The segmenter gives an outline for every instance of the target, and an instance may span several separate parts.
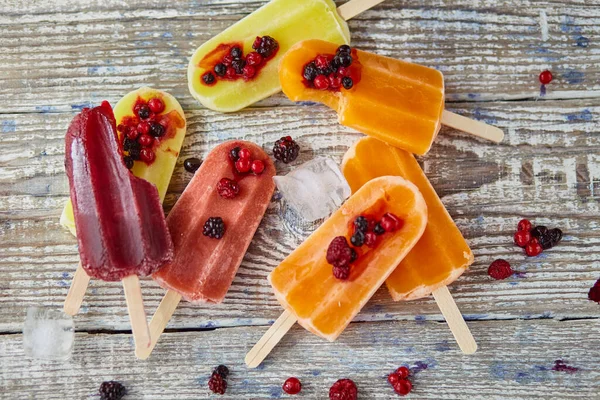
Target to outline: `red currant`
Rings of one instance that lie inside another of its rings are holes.
[[[530,221],[526,219],[521,219],[523,220],[519,221],[517,229],[519,230],[517,231],[531,231],[532,227],[532,225]]]
[[[149,100],[148,105],[151,111],[157,114],[163,112],[165,108],[165,104],[164,103],[161,99],[157,98],[153,98]]]
[[[155,154],[151,149],[147,148],[143,148],[140,152],[140,159],[145,162],[147,163],[151,163],[153,162],[155,158]]]
[[[397,384],[397,382],[401,379],[399,375],[396,373],[393,373],[389,374],[387,379],[389,383],[393,386]]]
[[[552,81],[553,77],[551,71],[547,70],[544,71],[539,74],[539,80],[543,85],[547,85],[548,84]]]
[[[137,131],[141,134],[149,134],[151,127],[150,123],[147,121],[141,121],[137,126]]]
[[[336,89],[340,88],[342,83],[342,78],[333,74],[329,76],[329,84],[331,88]]]
[[[254,174],[258,175],[262,173],[264,171],[265,167],[263,161],[259,160],[254,160],[251,164],[251,169]]]
[[[291,394],[291,395],[299,393],[301,390],[301,384],[300,380],[294,377],[292,377],[287,379],[283,385],[283,389],[287,394]]]
[[[314,79],[313,83],[316,89],[323,90],[327,89],[329,86],[329,79],[324,75],[319,75]]]
[[[240,159],[250,159],[251,155],[250,151],[246,148],[243,148],[239,150],[238,155]]]
[[[394,389],[397,394],[401,396],[404,396],[410,393],[412,389],[412,385],[410,381],[406,379],[402,379],[394,385]]]
[[[390,213],[386,213],[382,218],[380,223],[386,232],[393,232],[398,229],[402,226],[402,222],[399,218],[394,215]]]
[[[314,60],[316,67],[322,69],[326,69],[328,66],[328,58],[324,55],[319,55],[315,58],[315,62]]]
[[[525,230],[519,230],[521,231],[517,231],[514,235],[514,241],[516,245],[523,248],[529,243],[532,237],[530,232]]]
[[[255,52],[250,52],[246,58],[246,64],[250,66],[257,66],[261,64],[263,60],[262,56],[259,53]]]
[[[139,135],[139,133],[136,128],[131,128],[127,131],[126,135],[128,139],[132,140],[136,140]]]
[[[239,158],[237,162],[236,160],[235,166],[238,172],[242,173],[246,173],[251,170],[250,169],[251,167],[251,163],[250,159]]]
[[[243,69],[243,74],[244,78],[249,79],[255,76],[256,72],[256,68],[250,65],[246,65]]]
[[[410,372],[409,368],[408,368],[405,366],[401,366],[395,371],[396,375],[397,373],[401,379],[405,379],[409,376]]]
[[[144,134],[145,135],[141,135],[138,140],[139,144],[144,147],[150,147],[155,139],[149,135]]]
[[[229,67],[226,69],[225,78],[230,79],[235,79],[236,75],[236,72],[234,68],[233,67]]]
[[[533,238],[525,247],[525,251],[528,256],[533,257],[538,255],[542,253],[543,249],[537,238]]]
[[[364,243],[367,247],[371,248],[375,246],[377,239],[377,235],[373,232],[367,232],[365,235],[365,239]]]

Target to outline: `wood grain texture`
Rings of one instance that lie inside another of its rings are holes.
[[[26,308],[37,304],[61,308],[78,261],[76,240],[59,226],[58,219],[69,190],[64,172],[64,135],[69,122],[80,109],[107,99],[114,104],[123,94],[148,84],[171,92],[184,106],[189,130],[164,205],[168,213],[191,177],[181,166],[188,156],[204,156],[221,141],[237,138],[253,141],[268,149],[278,137],[289,134],[297,138],[302,148],[299,159],[290,165],[277,164],[279,175],[318,155],[329,155],[337,161],[360,134],[336,124],[335,112],[311,103],[293,104],[279,94],[237,114],[221,114],[202,108],[187,92],[186,71],[188,58],[198,45],[265,3],[253,0],[36,1],[0,0],[0,299],[0,399],[87,399],[104,379],[121,379],[132,389],[132,399],[194,399],[207,397],[206,381],[212,367],[223,362],[234,369],[227,398],[278,398],[284,378],[297,374],[305,383],[305,398],[322,398],[334,380],[348,375],[358,382],[363,398],[392,398],[383,375],[403,363],[426,362],[431,368],[416,375],[414,398],[600,398],[600,377],[594,368],[600,358],[598,305],[587,300],[587,291],[600,275],[600,145],[597,120],[600,113],[600,9],[595,1],[503,1],[388,0],[349,22],[355,46],[434,67],[446,74],[447,110],[501,127],[507,136],[499,146],[444,127],[429,154],[418,159],[475,253],[475,263],[450,289],[480,347],[475,356],[461,356],[432,298],[394,304],[382,288],[335,344],[329,344],[295,327],[261,368],[248,372],[243,365],[243,356],[282,312],[266,280],[267,274],[317,226],[301,222],[276,193],[223,305],[195,306],[182,301],[149,362],[135,362],[123,289],[118,283],[92,281],[76,323],[78,333],[74,358],[67,364],[43,365],[23,358],[20,333]],[[566,231],[562,244],[536,258],[526,258],[511,242],[516,223],[522,216]],[[487,277],[487,266],[496,258],[507,258],[519,274],[502,282]],[[142,283],[146,313],[153,313],[165,292],[153,282],[145,279]],[[575,374],[550,371],[556,359],[564,359],[581,370]],[[553,71],[555,80],[542,91],[537,76],[546,67]]]
[[[361,399],[388,399],[397,398],[386,380],[386,375],[402,364],[419,369],[428,367],[413,375],[414,390],[408,398],[423,399],[598,399],[600,373],[596,367],[600,342],[597,334],[600,324],[596,321],[555,321],[545,320],[532,324],[527,321],[482,321],[472,325],[473,332],[479,340],[480,348],[476,355],[464,356],[456,347],[450,333],[443,324],[432,322],[368,323],[352,324],[333,345],[311,334],[298,326],[294,327],[258,369],[246,369],[241,356],[265,331],[264,327],[239,327],[200,332],[183,332],[164,335],[149,361],[140,362],[133,356],[133,344],[129,336],[120,334],[77,334],[74,356],[68,363],[44,364],[29,360],[23,354],[20,335],[0,336],[0,351],[11,363],[0,364],[0,375],[2,388],[1,399],[7,392],[19,394],[19,399],[90,399],[103,380],[115,379],[124,383],[130,391],[128,399],[171,399],[175,400],[213,398],[207,387],[207,381],[213,368],[224,362],[231,371],[226,399],[290,398],[282,393],[281,386],[287,377],[296,376],[303,382],[303,390],[298,399],[325,399],[330,385],[344,376],[356,381]],[[557,359],[580,370],[572,373],[551,370]]]

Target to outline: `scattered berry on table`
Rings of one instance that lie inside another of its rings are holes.
[[[184,162],[184,167],[187,171],[191,173],[195,173],[199,168],[201,166],[202,162],[199,158],[193,157],[189,157],[191,158],[187,158]]]
[[[282,388],[287,394],[291,394],[291,395],[299,393],[301,390],[301,384],[300,380],[294,377],[289,377],[284,383],[282,387]]]
[[[598,280],[597,280],[593,287],[589,289],[588,295],[588,299],[592,301],[596,302],[600,304],[600,279]]]
[[[552,81],[553,77],[551,71],[547,70],[545,70],[541,72],[539,76],[539,80],[541,84],[546,85],[550,83]]]
[[[408,395],[412,390],[412,383],[407,379],[401,379],[393,386],[394,390],[398,395],[403,396]]]
[[[208,382],[209,389],[214,393],[223,395],[226,391],[227,387],[227,383],[225,379],[218,373],[217,372],[213,372]]]
[[[222,378],[226,379],[228,377],[229,373],[229,369],[224,365],[219,365],[214,369],[213,373],[215,373],[219,374]]]
[[[290,136],[286,136],[281,138],[275,142],[273,149],[273,153],[275,158],[285,163],[289,163],[295,160],[299,156],[300,147]]]
[[[239,187],[238,183],[234,180],[227,178],[222,178],[217,185],[217,191],[220,196],[226,199],[232,199],[236,197],[239,193]]]
[[[329,400],[356,400],[357,398],[358,390],[356,384],[352,380],[348,379],[340,379],[334,383],[331,387],[329,391]]]
[[[535,226],[531,231],[532,236],[536,238],[538,238],[542,236],[547,233],[548,230],[546,226]]]
[[[397,373],[393,372],[394,373],[389,374],[387,379],[389,383],[393,386],[400,380],[402,379]]]
[[[518,231],[531,231],[532,227],[532,225],[530,221],[526,219],[521,219],[523,220],[519,221],[517,228],[518,228]]]
[[[514,273],[509,263],[505,260],[501,259],[498,259],[491,263],[491,264],[488,268],[488,275],[494,279],[498,280],[502,280],[508,278]]]
[[[515,244],[519,245],[518,246],[523,248],[530,242],[532,237],[530,232],[527,230],[520,230],[515,233],[514,238]]]
[[[526,245],[525,250],[526,254],[531,257],[537,256],[542,253],[543,249],[542,245],[539,242],[537,238],[534,238]]]
[[[216,239],[221,239],[225,232],[225,225],[221,217],[210,217],[205,223],[203,229],[203,235]]]
[[[410,372],[409,368],[405,366],[400,366],[395,372],[399,377],[403,379],[407,379],[410,374]]]
[[[107,381],[102,383],[99,389],[100,399],[103,400],[121,400],[126,393],[126,389],[121,383],[114,381]]]

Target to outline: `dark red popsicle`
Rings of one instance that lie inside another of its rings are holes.
[[[172,261],[174,254],[173,247],[156,186],[132,175],[126,167],[118,143],[114,116],[109,102],[103,102],[101,106],[91,109],[85,109],[73,119],[66,135],[66,147],[65,166],[69,181],[82,266],[90,276],[107,281],[117,281],[133,274],[145,276],[157,271],[164,264]]]

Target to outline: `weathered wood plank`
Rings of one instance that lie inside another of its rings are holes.
[[[596,398],[600,392],[600,373],[597,368],[600,340],[597,334],[600,324],[598,320],[557,322],[540,320],[533,323],[529,321],[481,321],[469,324],[479,343],[479,351],[473,356],[463,356],[458,350],[444,324],[432,322],[372,323],[352,324],[335,343],[329,343],[295,326],[258,370],[248,370],[243,363],[243,356],[264,331],[264,327],[227,328],[200,332],[168,333],[163,336],[151,358],[144,363],[134,358],[131,336],[121,334],[77,334],[74,356],[68,363],[45,364],[27,359],[22,352],[21,335],[0,335],[0,352],[7,361],[0,364],[0,398],[39,399],[83,399],[92,397],[102,381],[112,379],[122,381],[130,391],[129,399],[189,399],[208,398],[210,393],[206,383],[213,367],[223,362],[231,371],[226,399],[283,398],[281,386],[288,377],[297,375],[303,382],[302,398],[325,399],[329,388],[337,379],[347,377],[355,380],[359,388],[359,399],[387,399],[396,398],[385,378],[386,374],[403,364],[428,367],[412,377],[414,389],[409,398],[430,399],[505,399]],[[558,359],[580,370],[572,373],[551,370]]]
[[[8,1],[0,18],[0,51],[3,57],[0,69],[4,79],[0,89],[2,112],[36,111],[41,112],[69,111],[106,98],[114,98],[142,85],[157,85],[170,90],[181,99],[185,109],[200,107],[187,92],[186,69],[189,57],[197,46],[265,3],[261,1],[157,1],[138,0],[127,2],[113,0],[101,3],[80,1],[28,4],[25,9],[20,1]],[[388,0],[350,22],[354,43],[361,48],[385,55],[402,58],[440,69],[446,74],[448,101],[474,101],[540,97],[540,86],[536,76],[545,68],[552,68],[556,78],[547,91],[546,98],[597,97],[600,93],[600,51],[596,41],[600,32],[600,9],[579,0],[555,3],[529,1],[528,6],[516,7],[512,1],[473,1],[441,2]],[[289,104],[281,94],[259,105]]]
[[[564,101],[464,103],[451,104],[452,110],[492,122],[507,130],[506,143],[496,145],[444,130],[429,154],[421,159],[428,175],[476,253],[476,263],[451,289],[467,319],[597,317],[597,306],[586,299],[587,290],[600,275],[600,236],[597,232],[599,221],[600,141],[595,132],[600,103],[595,99]],[[72,113],[1,114],[0,125],[12,127],[0,135],[0,219],[0,331],[17,332],[24,307],[41,303],[60,307],[78,260],[75,240],[58,226],[58,217],[69,191],[63,169],[63,137]],[[262,144],[267,148],[282,135],[290,134],[299,139],[303,149],[298,161],[290,165],[277,164],[281,174],[317,155],[330,155],[339,161],[346,149],[360,135],[335,123],[335,114],[321,106],[298,106],[267,109],[253,108],[236,115],[225,115],[202,109],[186,111],[190,128],[166,201],[168,211],[191,177],[181,166],[185,157],[204,154],[222,140],[239,137]],[[281,310],[265,278],[269,271],[315,228],[294,221],[284,203],[275,197],[223,305],[195,306],[182,302],[169,327],[180,328],[264,324],[278,316]],[[121,286],[117,284],[93,282],[77,322],[81,329],[129,329]],[[567,235],[561,245],[537,258],[527,259],[511,244],[514,227],[523,215],[538,222],[563,227]],[[382,289],[357,320],[442,319],[432,299],[405,303],[393,303]],[[503,282],[491,281],[486,272],[489,263],[499,257],[508,259],[522,275]],[[144,282],[147,311],[152,313],[164,292],[152,282]]]

